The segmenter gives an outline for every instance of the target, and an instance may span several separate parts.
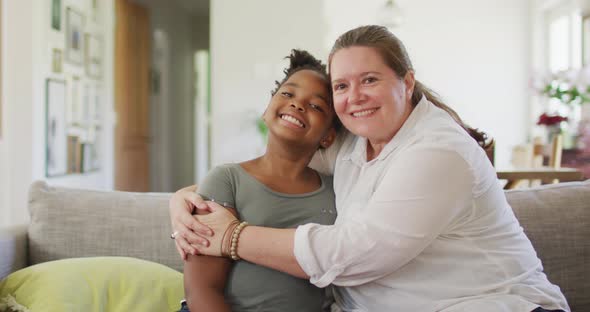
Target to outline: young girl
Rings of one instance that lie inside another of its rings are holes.
[[[272,98],[263,116],[269,131],[267,149],[263,156],[238,164],[228,164],[214,168],[199,186],[199,193],[203,198],[219,203],[239,215],[240,219],[256,225],[279,228],[293,228],[304,223],[333,224],[336,214],[331,177],[323,176],[307,166],[317,149],[329,147],[335,137],[335,115],[332,104],[329,79],[324,64],[305,51],[293,50],[289,58],[290,66],[284,70],[285,77],[272,92]],[[186,302],[182,304],[182,311],[251,311],[320,311],[325,301],[324,290],[314,286],[306,280],[244,261],[232,264],[229,259],[189,255],[184,268]]]

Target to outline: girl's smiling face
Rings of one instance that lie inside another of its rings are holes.
[[[313,70],[303,69],[291,75],[279,88],[273,96],[263,116],[268,127],[270,135],[295,143],[317,147],[328,133],[332,126],[335,114],[330,101],[329,85],[323,76]]]

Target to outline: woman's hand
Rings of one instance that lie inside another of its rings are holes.
[[[212,230],[214,234],[210,237],[208,237],[209,245],[207,246],[200,245],[196,246],[200,254],[212,256],[222,256],[222,250],[229,250],[229,245],[231,242],[231,230],[237,226],[237,217],[228,209],[214,202],[207,201],[206,204],[211,209],[209,214],[195,216],[198,221]]]
[[[169,210],[173,231],[176,233],[175,238],[175,243],[177,250],[183,259],[186,260],[188,254],[198,254],[198,249],[194,246],[208,246],[208,241],[204,238],[213,234],[210,228],[198,222],[192,214],[196,208],[200,212],[205,212],[210,211],[208,207],[200,196],[196,192],[198,186],[194,185],[182,189],[173,194],[169,201]]]

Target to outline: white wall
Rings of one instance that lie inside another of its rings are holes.
[[[2,101],[3,109],[2,120],[3,127],[0,151],[0,223],[4,225],[19,222],[26,218],[26,187],[32,179],[32,136],[33,109],[32,80],[33,75],[32,52],[33,16],[31,12],[34,0],[12,1],[3,0],[2,13]]]
[[[502,167],[509,163],[511,146],[525,141],[529,127],[528,110],[529,100],[528,79],[530,65],[528,58],[530,47],[530,12],[528,0],[446,0],[399,0],[399,4],[405,12],[405,23],[394,31],[405,43],[412,59],[419,79],[435,90],[470,124],[486,131],[497,140],[497,164]],[[260,0],[244,2],[221,0],[212,2],[212,63],[213,139],[213,164],[243,160],[254,157],[260,148],[250,112],[261,112],[268,101],[272,81],[280,77],[281,58],[293,47],[304,48],[325,59],[331,45],[339,34],[359,25],[376,23],[377,12],[384,1],[370,0],[361,2],[353,0],[300,1],[296,6],[285,2]]]
[[[505,167],[510,164],[512,146],[526,142],[531,123],[529,116],[530,95],[532,91],[529,86],[531,64],[530,59],[530,49],[531,41],[529,0],[450,0],[444,1],[426,0],[404,1],[407,17],[406,22],[397,32],[406,45],[415,65],[417,77],[440,94],[445,101],[458,112],[467,123],[485,131],[496,140],[496,167]]]
[[[17,1],[5,0],[2,12],[2,59],[3,107],[3,136],[0,140],[0,225],[23,223],[28,220],[27,201],[28,187],[33,180],[44,179],[53,185],[93,188],[111,189],[113,184],[113,137],[114,115],[112,107],[112,85],[105,82],[112,81],[113,47],[113,37],[114,21],[112,0],[101,0],[103,16],[99,24],[93,24],[87,20],[87,31],[102,33],[105,46],[104,64],[103,103],[105,110],[103,125],[102,150],[103,161],[101,170],[97,172],[45,179],[45,80],[49,77],[65,79],[67,74],[51,74],[51,48],[65,48],[65,7],[71,5],[84,12],[89,9],[90,2],[77,0],[62,0],[62,32],[53,31],[50,26],[51,10],[51,1],[37,0],[29,0]],[[64,59],[64,72],[69,73],[81,74],[83,69],[67,64]]]
[[[269,0],[236,1],[226,0],[211,1],[211,36],[212,130],[212,165],[239,161],[255,157],[261,152],[262,141],[255,128],[255,120],[264,110],[270,99],[270,92],[286,64],[283,58],[289,54],[292,48],[305,48],[318,57],[326,54],[323,47],[324,20],[322,2],[315,0],[302,0],[295,3]]]

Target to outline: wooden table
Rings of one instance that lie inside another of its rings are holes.
[[[577,181],[583,180],[583,175],[580,170],[573,168],[562,168],[556,169],[548,167],[540,167],[542,168],[523,169],[500,171],[497,172],[498,179],[508,180],[508,181],[504,188],[509,189],[513,188],[521,180],[540,180],[544,183],[553,183],[556,181],[562,182]]]

